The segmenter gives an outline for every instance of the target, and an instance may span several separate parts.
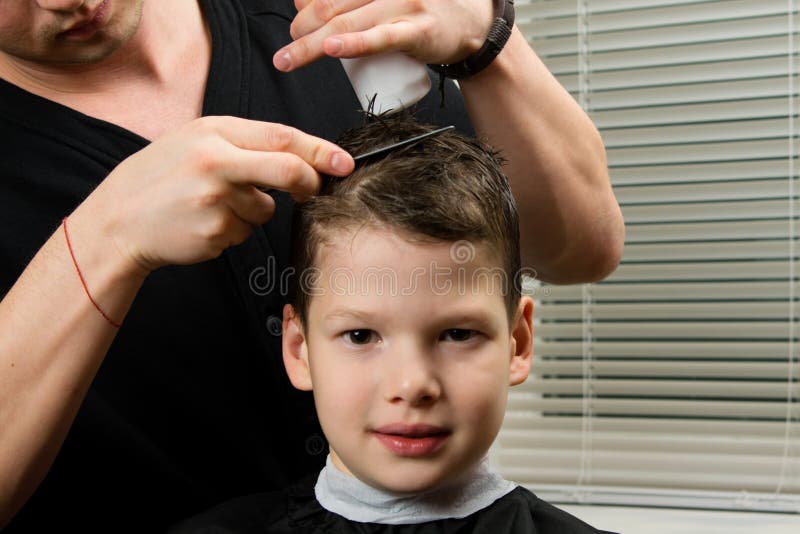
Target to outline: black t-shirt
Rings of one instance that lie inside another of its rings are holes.
[[[308,394],[295,391],[286,379],[280,355],[280,318],[284,299],[277,279],[287,264],[291,202],[287,195],[276,194],[276,216],[245,243],[227,251],[218,259],[191,266],[169,266],[156,270],[145,281],[99,371],[49,474],[4,533],[76,530],[82,532],[159,532],[175,521],[236,495],[281,488],[305,474],[320,470],[327,450]],[[146,146],[148,141],[129,131],[36,96],[0,80],[0,298],[9,290],[28,262],[60,223],[121,161]],[[204,99],[203,115],[232,115],[291,125],[329,140],[362,121],[356,96],[337,60],[327,58],[289,75],[272,68],[272,54],[290,41],[289,25],[295,13],[291,0],[202,0],[213,41],[212,61]],[[471,132],[459,95],[448,85],[445,110],[440,108],[435,90],[421,103],[418,115],[427,122],[455,125]],[[39,327],[45,329],[60,317],[55,308]]]
[[[315,478],[311,477],[294,485],[287,490],[252,495],[231,500],[176,525],[168,534],[412,534],[610,534],[597,530],[568,513],[543,501],[524,488],[518,487],[482,510],[463,518],[450,518],[415,524],[395,525],[355,522],[327,510],[320,505],[314,494]]]

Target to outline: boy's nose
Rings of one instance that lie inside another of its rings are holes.
[[[417,351],[405,351],[405,354],[392,358],[396,364],[388,366],[386,384],[386,397],[389,402],[396,403],[404,402],[414,406],[421,406],[435,403],[440,397],[442,393],[442,388],[434,367],[434,363],[431,356]]]

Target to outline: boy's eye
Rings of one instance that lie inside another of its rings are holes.
[[[468,340],[472,338],[476,333],[476,331],[468,329],[459,329],[449,329],[442,332],[440,339],[458,342],[463,342]]]
[[[344,333],[345,338],[351,343],[358,345],[368,344],[373,338],[374,333],[372,330],[364,329],[362,330],[352,330]]]

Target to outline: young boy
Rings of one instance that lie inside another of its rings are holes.
[[[475,141],[449,130],[364,160],[348,178],[328,181],[321,194],[299,208],[295,218],[294,287],[284,311],[283,346],[285,368],[294,387],[313,391],[319,417],[330,446],[328,462],[316,481],[304,481],[283,493],[262,494],[231,501],[179,525],[174,532],[252,533],[259,532],[416,533],[439,532],[534,533],[594,533],[599,531],[543,501],[525,489],[503,479],[489,467],[485,457],[503,421],[508,387],[526,380],[532,359],[532,299],[521,295],[518,214],[498,155]],[[432,130],[405,117],[378,117],[373,123],[351,132],[338,142],[356,156]]]

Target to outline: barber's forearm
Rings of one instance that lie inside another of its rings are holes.
[[[480,73],[460,83],[471,118],[479,136],[485,138],[508,159],[506,170],[519,205],[523,252],[523,265],[536,268],[540,279],[556,283],[574,283],[598,280],[613,271],[620,259],[624,238],[624,227],[620,210],[610,185],[604,146],[598,132],[589,118],[571,96],[554,78],[516,28],[505,48],[490,66]]]
[[[68,431],[88,389],[117,331],[95,308],[84,291],[67,248],[63,231],[59,228],[36,255],[18,281],[0,303],[0,448],[0,528],[8,522],[34,491],[49,469]],[[143,280],[140,274],[126,272],[113,262],[117,254],[105,254],[99,238],[88,231],[80,217],[76,217],[69,227],[77,259],[93,297],[109,316],[121,322]]]

